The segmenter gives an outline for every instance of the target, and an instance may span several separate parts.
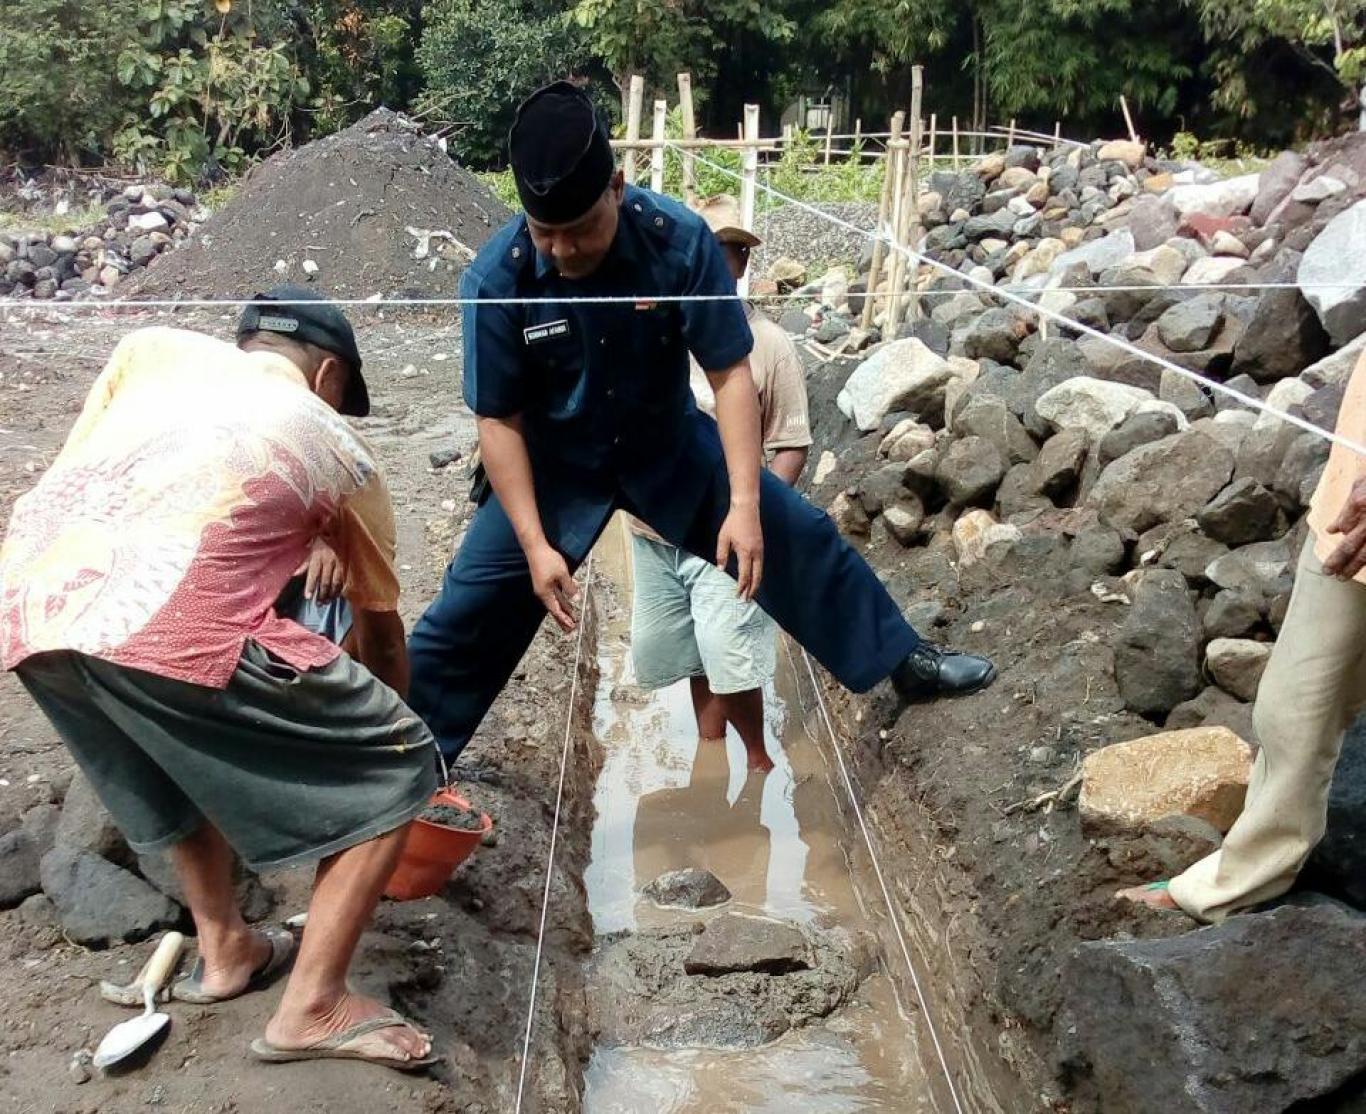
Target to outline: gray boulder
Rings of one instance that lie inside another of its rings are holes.
[[[971,241],[979,241],[990,238],[1009,239],[1013,234],[1015,225],[1020,218],[1006,206],[993,212],[972,217],[964,223],[963,234]]]
[[[919,539],[925,516],[924,506],[916,496],[908,492],[903,492],[897,501],[884,507],[882,513],[882,521],[891,535],[902,545],[910,545]]]
[[[1243,1114],[1286,1110],[1331,1094],[1366,1067],[1366,916],[1322,900],[1234,918],[1221,925],[1164,939],[1083,943],[1067,961],[1061,978],[1065,1004],[1057,1028],[1064,1041],[1064,1068],[1089,1108],[1144,1114]]]
[[[87,850],[119,866],[133,866],[136,857],[83,773],[76,772],[66,795],[56,833],[56,842],[76,849]]]
[[[1223,327],[1225,316],[1224,298],[1217,294],[1202,294],[1171,306],[1156,321],[1157,331],[1162,341],[1171,352],[1182,353],[1194,352],[1208,348]]]
[[[743,972],[750,972],[779,975],[811,968],[810,945],[797,925],[770,918],[732,912],[722,914],[709,922],[684,960],[684,970],[688,975],[713,977]]]
[[[1097,451],[1097,460],[1102,468],[1137,448],[1173,435],[1178,431],[1178,420],[1173,414],[1163,411],[1141,411],[1132,414],[1101,438]]]
[[[1210,391],[1195,381],[1169,369],[1164,368],[1161,372],[1158,396],[1160,400],[1170,403],[1175,406],[1191,421],[1214,415],[1215,405]]]
[[[1261,173],[1257,195],[1249,212],[1254,227],[1260,227],[1266,223],[1271,214],[1293,191],[1308,167],[1306,159],[1298,152],[1287,150],[1278,155]]]
[[[1222,689],[1241,700],[1250,702],[1255,699],[1259,682],[1269,660],[1271,649],[1268,643],[1242,638],[1216,638],[1208,646],[1206,652],[1206,664],[1210,679]]]
[[[1305,882],[1366,909],[1366,721],[1358,719],[1348,732],[1335,773],[1329,797],[1326,836],[1313,852],[1305,873]]]
[[[41,889],[39,850],[31,836],[21,828],[0,836],[0,910],[13,908]]]
[[[1021,343],[1031,330],[1031,326],[1021,313],[1013,309],[997,308],[983,313],[969,328],[963,341],[963,353],[970,359],[988,359],[1003,364],[1013,363],[1019,351]]]
[[[1290,550],[1285,539],[1244,546],[1214,560],[1206,567],[1205,574],[1209,581],[1220,588],[1242,592],[1265,607],[1272,600],[1288,592],[1293,580]]]
[[[1124,228],[1105,236],[1085,243],[1060,255],[1050,269],[1050,275],[1060,273],[1074,263],[1084,263],[1095,276],[1128,260],[1136,251],[1134,236],[1130,229]]]
[[[1297,437],[1286,452],[1274,482],[1274,488],[1295,510],[1308,507],[1328,459],[1330,446],[1318,435],[1306,432]],[[1331,423],[1320,428],[1333,428]]]
[[[953,507],[988,506],[1006,471],[1006,466],[995,446],[982,438],[969,436],[955,441],[938,462],[936,479]]]
[[[1045,442],[1033,465],[1034,489],[1053,500],[1061,499],[1075,489],[1081,477],[1088,454],[1089,439],[1085,430],[1073,428],[1063,430]]]
[[[978,436],[993,445],[1002,459],[1009,465],[1033,461],[1040,451],[1038,447],[1003,399],[986,393],[974,392],[966,397],[954,414],[951,428],[958,437]]]
[[[1206,726],[1221,726],[1227,728],[1240,738],[1250,742],[1256,739],[1252,705],[1241,701],[1215,686],[1211,685],[1203,690],[1194,698],[1179,705],[1170,712],[1165,725],[1168,730],[1178,730]]]
[[[59,843],[42,858],[40,866],[42,888],[57,908],[65,931],[77,943],[96,947],[143,939],[160,929],[173,927],[181,920],[179,907],[143,880],[90,852]]]
[[[1136,552],[1139,564],[1174,569],[1180,572],[1193,587],[1202,587],[1208,582],[1207,569],[1215,561],[1229,553],[1228,547],[1204,534],[1193,519],[1184,519],[1159,525],[1142,535],[1137,541]]]
[[[1238,639],[1245,638],[1258,627],[1264,617],[1257,601],[1238,591],[1220,590],[1204,612],[1202,623],[1205,636],[1210,639]]]
[[[1360,201],[1331,220],[1308,247],[1300,263],[1297,278],[1300,289],[1317,314],[1334,345],[1343,346],[1366,329],[1366,251],[1361,250],[1366,241],[1366,201]]]
[[[933,352],[917,338],[893,341],[880,349],[853,371],[837,398],[838,408],[864,432],[877,429],[888,414],[897,411],[908,411],[937,424],[942,421],[945,393],[948,384],[955,374],[948,362]]]
[[[1273,539],[1283,528],[1281,510],[1275,494],[1252,478],[1245,477],[1234,481],[1197,514],[1197,520],[1207,535],[1232,547],[1236,547]]]
[[[712,872],[694,868],[687,868],[662,874],[644,887],[643,893],[658,905],[694,909],[707,908],[723,904],[731,899],[731,892]]]
[[[1173,207],[1161,197],[1147,194],[1135,199],[1129,215],[1129,227],[1137,250],[1141,252],[1155,249],[1176,235],[1179,222]]]
[[[1142,715],[1161,716],[1195,695],[1201,687],[1199,664],[1200,631],[1198,618],[1183,576],[1173,569],[1147,570],[1139,580],[1133,596],[1133,603],[1115,641],[1115,675],[1121,697],[1129,708]]]
[[[1200,431],[1185,431],[1136,449],[1107,466],[1088,496],[1088,503],[1097,509],[1103,521],[1122,531],[1141,533],[1160,523],[1190,517],[1206,505],[1227,484],[1233,473],[1234,456],[1225,446]]]
[[[1233,374],[1247,374],[1260,383],[1269,383],[1298,374],[1325,356],[1330,348],[1329,338],[1313,308],[1297,289],[1273,289],[1262,292],[1246,330],[1234,349],[1232,368]]]
[[[904,482],[906,467],[906,462],[893,462],[872,470],[864,475],[858,482],[858,497],[866,513],[871,517],[881,513],[884,506],[894,502],[905,493]]]

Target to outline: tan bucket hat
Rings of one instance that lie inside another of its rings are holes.
[[[719,241],[739,244],[752,248],[762,244],[760,238],[743,228],[739,201],[734,195],[718,194],[697,201],[692,207],[703,219]]]

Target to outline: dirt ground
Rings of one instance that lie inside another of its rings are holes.
[[[16,910],[0,914],[0,1111],[70,1114],[140,1110],[149,1106],[190,1114],[274,1110],[366,1112],[382,1109],[483,1112],[513,1109],[574,646],[545,630],[462,761],[460,773],[473,800],[497,818],[495,833],[440,897],[409,903],[385,902],[361,946],[355,982],[428,1026],[448,1061],[431,1076],[413,1079],[359,1064],[319,1063],[264,1068],[246,1059],[246,1043],[263,1029],[280,987],[211,1009],[174,1004],[171,1032],[146,1065],[123,1076],[77,1084],[67,1069],[74,1052],[92,1047],[126,1013],[98,999],[99,978],[130,979],[149,951],[146,943],[93,952],[70,944],[51,921],[26,922]],[[459,400],[458,329],[452,317],[401,320],[368,309],[354,313],[375,409],[363,425],[385,464],[398,518],[404,619],[410,624],[433,595],[469,508],[464,463],[433,470],[428,454],[454,448],[467,455],[473,442],[473,420]],[[182,312],[175,317],[47,310],[0,319],[0,520],[52,458],[117,337],[136,324],[173,322],[229,336],[233,315]],[[597,758],[588,741],[594,679],[591,656],[575,722],[575,751],[555,878],[525,1110],[576,1111],[587,1042],[578,961],[592,941],[583,887]],[[0,674],[0,831],[10,830],[30,807],[62,799],[73,764],[12,676]],[[309,879],[303,871],[264,879],[276,897],[275,920],[304,910]]]

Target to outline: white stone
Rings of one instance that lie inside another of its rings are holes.
[[[826,450],[820,455],[813,477],[813,485],[819,486],[825,482],[835,470],[838,464],[837,458],[833,452]]]
[[[312,276],[317,274],[319,270],[319,265],[313,259],[305,259],[301,265],[302,269],[307,275]]]
[[[1264,399],[1266,405],[1279,411],[1286,412],[1295,406],[1302,405],[1314,392],[1314,388],[1298,378],[1289,378],[1278,381]],[[1281,424],[1281,419],[1270,413],[1262,412],[1257,416],[1255,428],[1260,429]]]
[[[1294,201],[1306,204],[1317,204],[1347,191],[1347,185],[1338,179],[1326,174],[1297,186],[1292,192],[1291,197]]]
[[[1181,280],[1187,285],[1215,285],[1224,283],[1233,273],[1246,265],[1246,261],[1240,258],[1221,256],[1211,256],[1198,261],[1189,268]]]
[[[1085,376],[1077,376],[1060,383],[1043,394],[1036,404],[1037,413],[1057,429],[1081,428],[1094,440],[1098,440],[1137,410],[1144,403],[1157,401],[1151,392],[1140,388]]]
[[[1074,263],[1086,263],[1094,276],[1125,261],[1135,253],[1135,242],[1131,231],[1126,228],[1100,238],[1085,243],[1058,256],[1050,270],[1050,274],[1058,274]]]
[[[128,223],[130,228],[142,231],[164,230],[169,227],[169,223],[159,210],[131,216]]]
[[[1126,264],[1150,270],[1161,285],[1174,285],[1179,282],[1188,268],[1188,260],[1177,248],[1164,244],[1147,251],[1134,254]]]
[[[1198,213],[1219,218],[1237,215],[1247,211],[1257,196],[1260,180],[1260,174],[1251,174],[1202,185],[1178,185],[1168,195],[1178,214],[1183,217]]]
[[[846,271],[842,266],[831,267],[821,281],[821,306],[841,312],[848,312],[848,301],[849,279]]]
[[[1336,345],[1344,345],[1366,330],[1366,201],[1360,201],[1332,219],[1305,252],[1298,269],[1297,280],[1302,293],[1314,308],[1326,330]]]
[[[1366,333],[1362,333],[1341,349],[1311,365],[1302,372],[1300,378],[1315,388],[1330,385],[1346,385],[1357,363],[1366,347]]]
[[[918,397],[942,391],[954,374],[950,365],[916,338],[907,338],[883,346],[852,373],[837,398],[837,404],[842,413],[853,420],[861,431],[868,432],[877,428],[888,413],[906,406]]]
[[[900,421],[883,439],[878,450],[879,456],[894,462],[909,461],[920,453],[935,446],[936,438],[934,431],[928,426],[913,418],[907,418]]]
[[[1246,259],[1250,253],[1246,245],[1230,232],[1220,229],[1211,238],[1210,246],[1213,253],[1217,256],[1231,256]]]

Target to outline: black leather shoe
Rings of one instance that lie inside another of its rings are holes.
[[[995,680],[998,671],[989,659],[975,655],[944,650],[929,643],[922,643],[891,673],[890,680],[902,703],[907,704],[943,696],[967,695],[984,689]]]

